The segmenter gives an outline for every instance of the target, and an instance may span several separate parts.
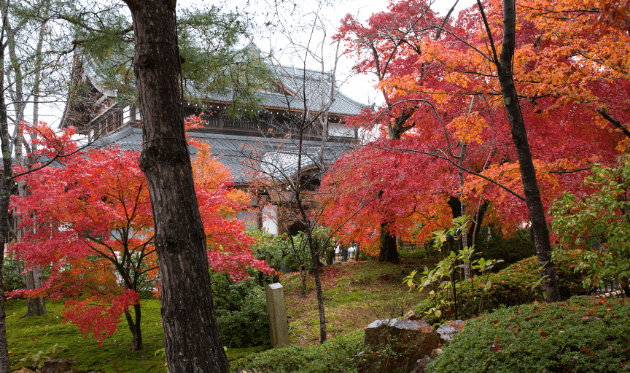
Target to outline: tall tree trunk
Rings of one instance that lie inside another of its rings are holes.
[[[399,263],[399,254],[398,256],[396,237],[391,235],[388,230],[386,223],[381,223],[380,229],[379,244],[380,248],[379,257],[379,262],[385,262],[397,264]]]
[[[2,155],[2,163],[3,167],[2,174],[0,181],[0,290],[3,289],[3,272],[4,250],[9,241],[9,204],[11,192],[11,188],[13,184],[12,163],[10,148],[10,142],[11,140],[8,129],[8,124],[7,111],[4,92],[4,57],[5,51],[4,44],[0,45],[0,89],[0,121],[0,148]],[[10,362],[8,352],[8,347],[6,327],[5,298],[3,290],[0,295],[0,373],[10,373]],[[6,12],[6,8],[1,10],[3,18],[1,43],[4,43],[6,30],[8,29]],[[2,3],[3,9],[7,3]]]
[[[500,85],[511,129],[513,141],[516,147],[526,202],[529,212],[535,239],[536,251],[541,274],[544,278],[543,285],[548,303],[561,300],[555,268],[551,258],[551,247],[548,228],[539,189],[537,183],[536,175],[520,105],[513,78],[512,63],[515,47],[516,12],[514,0],[503,0],[504,31],[503,38],[503,45],[497,66]]]
[[[154,240],[159,262],[159,275],[162,282],[162,305],[161,312],[164,328],[164,343],[169,372],[174,373],[227,373],[229,365],[219,337],[212,297],[205,235],[199,212],[192,175],[192,168],[185,135],[182,111],[181,62],[179,54],[175,8],[176,0],[124,0],[132,12],[135,46],[134,67],[138,90],[143,132],[143,149],[138,162],[147,179],[153,212],[155,232]]]
[[[33,91],[34,98],[33,105],[33,125],[38,125],[40,84],[42,63],[42,51],[44,35],[46,23],[41,23],[36,50],[35,73],[35,77]],[[45,298],[27,298],[27,312],[24,316],[40,316],[47,313],[45,302]],[[34,267],[26,273],[26,285],[27,289],[39,289],[42,285],[42,276],[40,267]],[[22,154],[22,143],[24,142],[23,131],[19,131],[15,140],[16,158],[17,162],[21,165],[34,163],[35,160],[31,157],[24,160]],[[18,183],[18,191],[22,197],[27,193],[25,183],[22,181]],[[31,152],[36,153],[36,144],[32,144]],[[35,133],[31,137],[36,138]],[[47,8],[45,14],[48,13]]]

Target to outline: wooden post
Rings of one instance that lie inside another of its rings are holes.
[[[270,329],[272,345],[274,347],[279,347],[289,345],[288,331],[288,327],[285,304],[283,286],[279,283],[269,284],[265,289],[270,325]]]

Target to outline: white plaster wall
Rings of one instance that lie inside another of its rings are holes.
[[[350,137],[354,137],[354,128],[352,127],[346,127],[345,125],[336,123],[329,123],[329,135],[331,136]]]
[[[263,228],[267,230],[270,233],[278,235],[278,217],[277,206],[273,205],[268,205],[263,207],[262,214],[262,224]]]

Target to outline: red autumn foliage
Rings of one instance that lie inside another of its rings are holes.
[[[377,130],[380,135],[365,147],[341,159],[322,183],[335,197],[325,214],[329,223],[342,220],[355,211],[357,195],[371,194],[378,197],[355,217],[342,233],[350,240],[372,243],[378,238],[379,225],[385,222],[392,233],[407,240],[423,242],[431,230],[449,224],[451,217],[447,199],[454,197],[466,201],[468,215],[474,215],[481,203],[490,202],[490,217],[499,220],[506,231],[513,230],[529,219],[526,203],[505,189],[524,196],[520,172],[495,68],[487,57],[491,53],[478,6],[474,5],[446,22],[430,10],[426,0],[391,1],[387,12],[373,14],[363,26],[350,16],[343,18],[337,37],[344,41],[348,53],[358,58],[354,68],[359,73],[374,74],[387,104],[374,111],[368,110],[346,121],[350,124]],[[627,103],[630,85],[626,76],[630,35],[597,20],[601,12],[571,12],[571,9],[587,9],[588,1],[548,3],[544,1],[532,0],[518,6],[517,23],[517,47],[514,64],[515,77],[542,196],[546,208],[563,191],[582,192],[580,182],[588,171],[570,172],[591,166],[594,162],[611,163],[629,141],[598,111],[604,111],[623,124],[630,121]],[[496,0],[482,2],[499,54],[503,27],[502,3]],[[458,165],[492,180],[464,172],[460,180]],[[402,133],[399,139],[392,140],[392,129]],[[563,17],[544,17],[549,12],[559,12]]]
[[[51,266],[51,275],[42,288],[35,291],[18,291],[27,296],[48,296],[53,299],[68,298],[65,309],[65,320],[77,324],[86,336],[91,332],[99,342],[114,332],[122,314],[129,312],[129,307],[138,305],[138,291],[142,288],[160,288],[156,278],[158,263],[153,244],[153,219],[146,179],[136,163],[140,153],[112,148],[90,149],[60,160],[60,164],[24,176],[29,192],[27,197],[16,197],[12,203],[15,213],[21,216],[21,226],[25,231],[22,239],[10,248],[29,266]],[[198,143],[195,167],[196,192],[207,239],[209,265],[215,271],[229,273],[233,279],[238,281],[248,278],[246,269],[254,268],[267,273],[273,272],[265,262],[254,258],[249,247],[253,240],[245,234],[244,224],[233,217],[243,206],[243,193],[231,189],[231,175],[224,166],[211,157],[207,145]]]

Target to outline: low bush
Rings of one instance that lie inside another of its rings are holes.
[[[7,255],[4,260],[3,265],[3,291],[8,292],[20,289],[25,289],[26,287],[23,280],[22,271],[24,270],[22,261],[16,259],[15,255]]]
[[[272,281],[269,276],[263,277],[263,284],[253,280],[245,280],[238,282],[232,281],[229,275],[211,272],[213,287],[213,299],[216,312],[218,328],[222,343],[227,347],[250,347],[270,344],[269,324],[264,286]],[[253,277],[257,277],[254,272]]]
[[[328,341],[321,345],[305,346],[292,346],[270,350],[236,361],[231,364],[232,369],[243,369],[247,371],[266,373],[287,373],[291,372],[312,373],[330,372],[347,373],[356,372],[361,363],[360,359],[354,358],[363,348],[363,330],[360,329],[346,335]]]
[[[479,276],[457,283],[458,303],[458,319],[467,319],[477,316],[484,311],[490,311],[496,309],[501,305],[508,306],[517,305],[539,301],[544,301],[544,296],[540,282],[540,277],[536,257],[531,257],[520,261],[496,273],[491,273],[487,276]],[[454,318],[455,312],[452,300],[452,294],[440,291],[432,293],[424,300],[418,304],[414,310],[418,315],[425,315],[430,323],[436,323]],[[572,289],[579,289],[582,278],[579,272],[575,272],[570,256],[557,258],[556,269],[559,279],[560,285]]]
[[[503,308],[467,323],[464,331],[458,335],[428,367],[429,372],[449,373],[484,372],[524,373],[529,372],[583,373],[590,372],[629,372],[630,367],[627,363],[630,358],[630,346],[627,339],[630,334],[630,299],[601,299],[573,298],[568,301],[549,304],[544,303],[532,304]]]
[[[327,340],[324,344],[319,344],[308,346],[292,346],[281,348],[277,348],[254,354],[231,363],[231,368],[237,371],[241,369],[247,372],[270,373],[343,373],[376,372],[386,371],[396,373],[408,373],[407,369],[393,367],[404,365],[410,359],[406,352],[410,349],[406,344],[402,346],[394,339],[389,343],[377,349],[365,348],[364,342],[364,329],[358,329],[352,332],[336,338]]]
[[[217,323],[221,340],[224,346],[229,347],[247,347],[269,345],[270,343],[269,322],[265,294],[262,288],[254,288],[251,293],[247,294],[241,303],[240,309],[236,310],[230,310],[218,308],[216,311]]]
[[[502,230],[492,225],[481,229],[489,232],[490,241],[480,242],[476,245],[480,256],[488,260],[504,260],[501,262],[497,263],[493,269],[496,272],[524,259],[535,255],[535,246],[531,241],[529,237],[530,233],[528,229],[523,229],[519,230],[512,235],[507,237],[500,231]]]

